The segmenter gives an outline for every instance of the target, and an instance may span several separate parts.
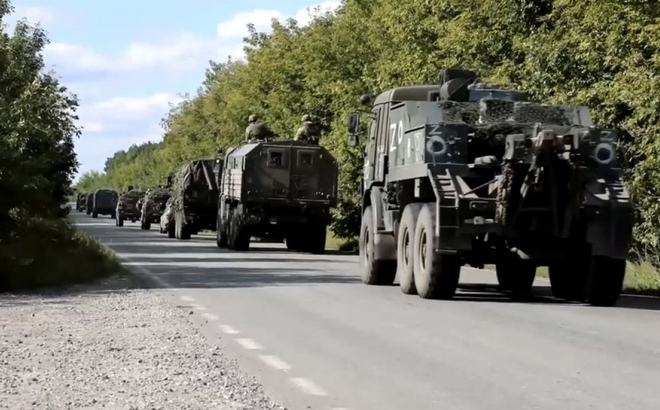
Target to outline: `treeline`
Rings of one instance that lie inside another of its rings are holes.
[[[88,268],[87,262],[93,263],[97,273],[103,272],[107,260],[106,255],[87,238],[80,236],[66,221],[68,210],[65,205],[71,192],[72,179],[78,165],[74,149],[74,138],[79,137],[79,129],[75,126],[77,101],[58,81],[53,72],[45,72],[41,52],[49,40],[41,28],[31,26],[25,21],[18,21],[13,34],[7,33],[4,24],[0,32],[0,291],[49,284],[58,284],[81,278],[89,273],[72,267],[66,259],[79,260],[81,269]],[[9,1],[0,0],[0,22],[4,22],[13,9]]]
[[[628,184],[637,207],[636,250],[657,249],[660,233],[660,112],[660,4],[652,0],[347,0],[336,13],[320,15],[309,26],[299,27],[295,21],[273,22],[271,34],[258,33],[252,28],[245,42],[246,60],[212,64],[198,94],[172,110],[164,121],[164,142],[129,149],[110,158],[104,173],[84,175],[80,186],[90,187],[158,184],[184,160],[215,154],[217,150],[241,140],[250,113],[260,114],[281,137],[292,137],[303,113],[317,116],[325,133],[321,143],[330,148],[342,163],[341,204],[332,229],[344,238],[356,234],[360,215],[357,196],[363,148],[348,149],[344,141],[348,112],[359,108],[359,95],[396,86],[437,82],[441,68],[460,67],[476,70],[486,80],[528,90],[534,98],[550,102],[584,104],[592,108],[595,122],[620,129],[624,139],[621,150],[628,175]]]

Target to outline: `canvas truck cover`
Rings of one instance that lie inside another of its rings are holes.
[[[210,200],[209,193],[219,190],[214,173],[215,159],[200,159],[191,161],[187,165],[182,166],[176,174],[174,180],[172,195],[175,199],[176,208],[180,210],[181,196],[185,195],[186,200],[198,201],[205,202]]]

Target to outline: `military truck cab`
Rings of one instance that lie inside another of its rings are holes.
[[[398,273],[401,291],[425,298],[453,298],[457,288],[462,264],[482,268],[486,264],[495,264],[501,290],[517,295],[530,292],[537,266],[549,266],[554,294],[560,298],[587,300],[594,304],[614,304],[621,290],[627,250],[632,237],[632,210],[615,156],[616,132],[593,127],[587,107],[550,106],[528,101],[526,93],[480,82],[476,74],[465,70],[450,69],[444,71],[441,85],[420,85],[394,88],[376,96],[364,95],[360,102],[370,106],[362,185],[362,222],[360,230],[360,261],[363,282],[372,285],[391,285]],[[360,112],[349,115],[349,146],[359,144]]]

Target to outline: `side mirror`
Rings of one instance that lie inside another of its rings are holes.
[[[359,112],[351,112],[349,116],[349,120],[348,129],[349,134],[355,134],[358,132],[360,123],[360,116]]]
[[[350,134],[348,138],[348,146],[353,147],[357,146],[358,144],[358,139],[357,135],[353,134]]]

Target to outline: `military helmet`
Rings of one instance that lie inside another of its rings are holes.
[[[258,118],[257,115],[253,114],[249,116],[249,122],[252,123],[256,122]]]
[[[302,118],[302,122],[307,122],[311,121],[311,116],[308,114],[304,114]]]

